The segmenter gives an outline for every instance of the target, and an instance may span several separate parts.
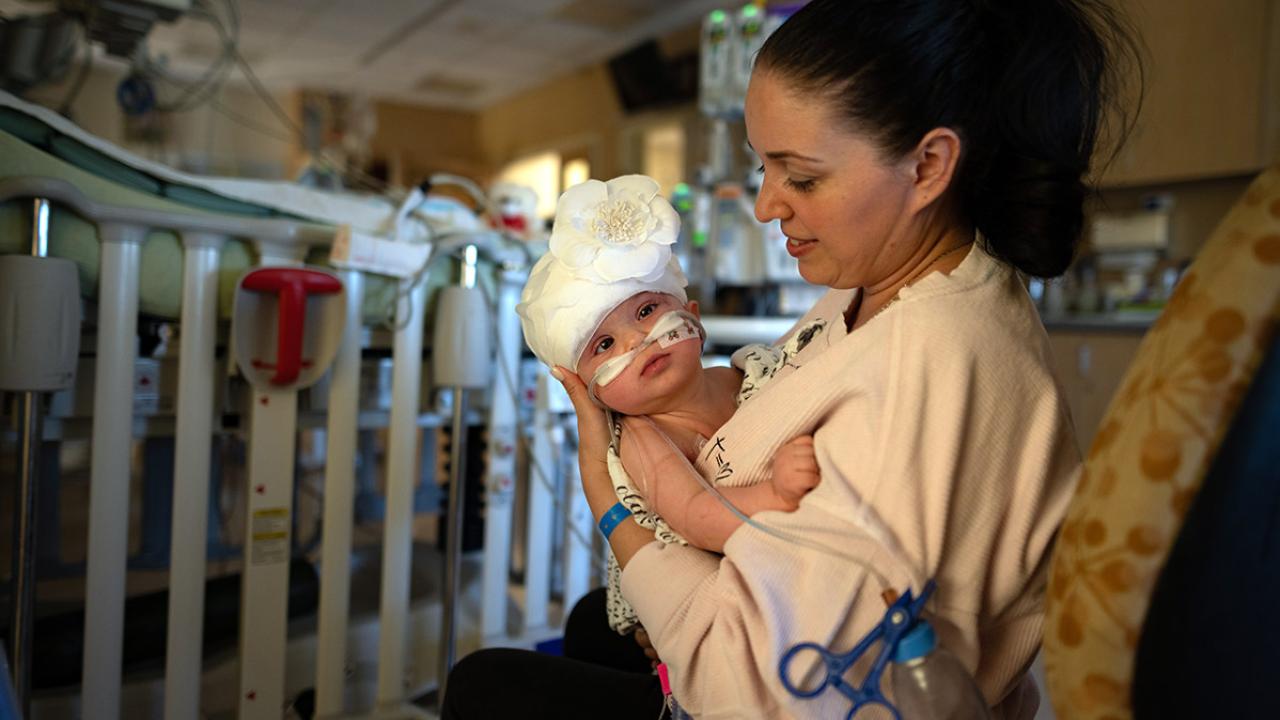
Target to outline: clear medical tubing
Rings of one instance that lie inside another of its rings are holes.
[[[894,702],[904,720],[990,720],[991,716],[985,700],[963,664],[951,653],[938,643],[934,631],[927,621],[921,620],[900,640],[890,672],[890,677]]]

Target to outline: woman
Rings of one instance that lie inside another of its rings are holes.
[[[652,533],[625,519],[608,538],[623,572],[622,587],[669,671],[676,699],[697,718],[838,717],[848,712],[848,701],[832,690],[810,701],[790,696],[777,678],[778,659],[796,642],[816,641],[842,651],[853,646],[883,615],[882,589],[917,588],[933,577],[939,587],[927,611],[943,643],[966,663],[997,717],[1030,718],[1037,704],[1026,670],[1038,648],[1049,551],[1080,461],[1066,406],[1051,371],[1046,336],[1020,277],[1061,275],[1068,267],[1080,234],[1086,177],[1117,70],[1113,57],[1134,47],[1108,6],[1098,0],[814,0],[769,38],[757,59],[746,102],[747,134],[765,173],[755,212],[761,221],[779,220],[805,279],[832,289],[796,326],[825,321],[824,331],[707,442],[696,469],[724,485],[759,478],[782,442],[812,433],[822,481],[791,514],[763,513],[755,518],[804,540],[802,547],[744,525],[728,539],[723,557],[692,548],[655,543]],[[487,651],[463,660],[450,680],[445,717],[489,717],[518,709],[523,717],[655,717],[660,704],[652,678],[510,651]],[[597,519],[615,503],[602,461],[608,431],[576,376],[558,371],[580,416],[583,489]],[[678,464],[662,443],[630,429],[658,468],[644,482],[661,482]],[[482,687],[495,674],[517,704],[505,705]]]

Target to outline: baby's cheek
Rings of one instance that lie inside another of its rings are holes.
[[[596,395],[599,401],[616,412],[628,415],[643,414],[639,411],[642,400],[628,378],[620,376],[606,386],[597,386]]]

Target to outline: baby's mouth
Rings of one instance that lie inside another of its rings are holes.
[[[642,377],[646,377],[666,367],[668,358],[670,357],[670,353],[660,353],[647,361],[640,373]]]

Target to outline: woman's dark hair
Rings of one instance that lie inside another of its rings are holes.
[[[1029,276],[1058,277],[1069,267],[1082,231],[1085,180],[1105,128],[1114,153],[1128,129],[1130,115],[1120,105],[1127,81],[1135,75],[1141,85],[1141,52],[1128,25],[1105,0],[814,0],[789,19],[766,41],[755,62],[758,68],[780,75],[804,90],[825,94],[854,128],[869,135],[890,157],[902,157],[935,127],[949,127],[961,137],[961,157],[951,186],[960,214],[980,231],[988,251]]]

